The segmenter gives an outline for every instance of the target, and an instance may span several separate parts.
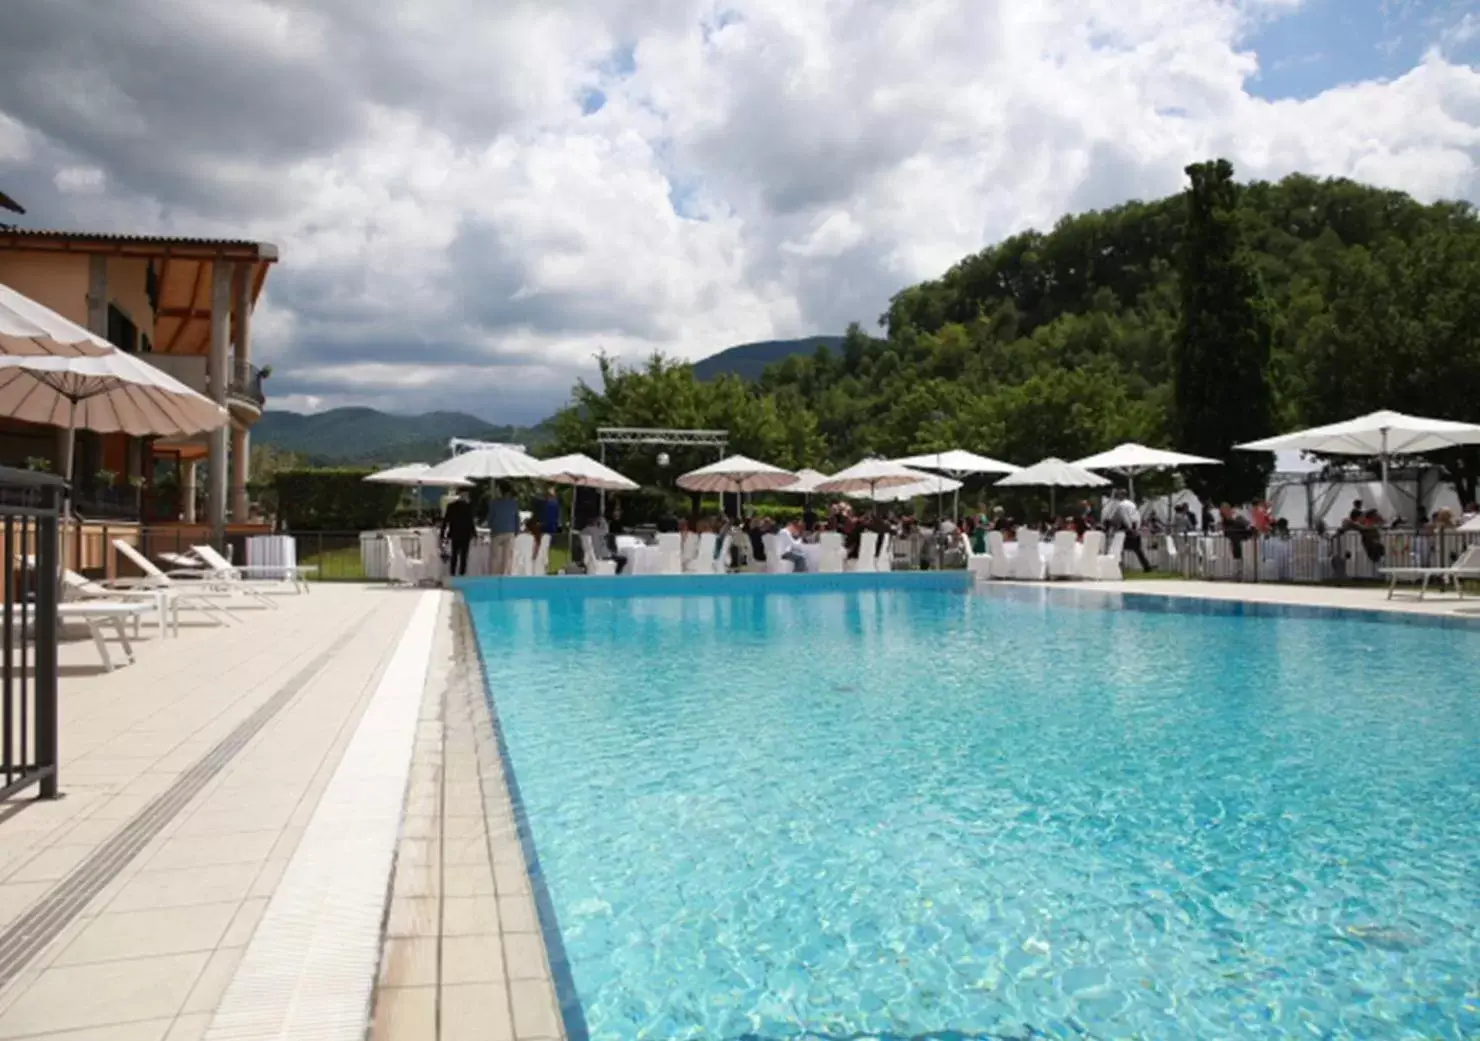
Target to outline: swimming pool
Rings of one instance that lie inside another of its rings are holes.
[[[740,595],[468,599],[522,813],[570,1032],[595,1038],[1466,1038],[1480,1031],[1480,699],[1480,633],[1307,611],[1286,615],[1141,601],[1142,610],[1100,610],[1106,599],[1050,592],[892,588],[790,595],[769,584]]]

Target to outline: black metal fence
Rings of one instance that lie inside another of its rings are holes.
[[[0,801],[35,785],[44,799],[56,797],[58,781],[58,656],[59,522],[67,485],[58,476],[0,467],[0,521],[3,525],[3,547],[8,574],[3,595],[3,650],[0,654]]]

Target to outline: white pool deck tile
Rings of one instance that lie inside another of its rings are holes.
[[[0,803],[0,929],[45,905],[76,870],[264,705],[280,707],[0,991],[0,1039],[185,1041],[266,1037],[548,1041],[564,1038],[552,977],[473,646],[460,608],[448,594],[324,584],[308,596],[282,596],[279,609],[243,609],[241,624],[222,629],[186,622],[180,637],[161,640],[146,631],[133,665],[102,674],[87,642],[63,648],[61,801]],[[1134,581],[1116,585],[1068,583],[1064,588],[1480,618],[1480,601],[1386,599],[1384,590],[1219,583]],[[325,879],[354,878],[354,900],[325,903]],[[243,997],[273,1014],[243,1017]]]

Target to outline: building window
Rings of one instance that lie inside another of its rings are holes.
[[[110,304],[108,309],[107,326],[107,339],[118,348],[130,353],[136,353],[138,349],[138,331],[133,322],[116,306]]]

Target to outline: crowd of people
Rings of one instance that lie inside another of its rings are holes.
[[[876,533],[875,553],[890,552],[894,546],[923,568],[958,566],[967,556],[989,552],[989,532],[999,532],[1004,541],[1014,541],[1025,524],[1045,539],[1069,530],[1080,540],[1090,530],[1124,534],[1124,550],[1136,557],[1144,570],[1153,570],[1144,550],[1143,536],[1223,535],[1229,540],[1232,556],[1239,560],[1249,540],[1293,538],[1289,522],[1276,516],[1268,500],[1241,510],[1227,503],[1205,505],[1199,513],[1184,503],[1177,503],[1166,522],[1155,511],[1145,517],[1133,501],[1116,488],[1097,505],[1086,499],[1057,516],[1042,515],[1036,522],[1021,522],[1000,505],[980,504],[958,523],[948,517],[934,519],[879,505],[857,507],[844,499],[816,509],[810,503],[791,519],[779,520],[762,511],[749,511],[738,523],[722,512],[684,518],[672,513],[658,520],[657,531],[700,535],[713,532],[716,558],[729,537],[729,568],[767,561],[767,536],[775,536],[774,551],[800,571],[808,568],[802,545],[816,542],[825,531],[842,534],[847,558],[856,561],[866,532]],[[535,544],[561,530],[561,503],[555,488],[549,486],[522,505],[509,483],[496,482],[484,516],[491,543],[491,573],[509,573],[515,537],[521,530],[534,536]],[[1404,525],[1358,499],[1334,532],[1318,521],[1313,533],[1334,543],[1354,532],[1372,563],[1382,563],[1385,532]],[[448,505],[441,522],[441,536],[450,574],[466,574],[468,551],[479,528],[471,498],[465,489]],[[596,559],[613,561],[621,572],[628,562],[616,538],[627,533],[619,497],[612,496],[604,511],[592,508],[577,523],[577,531],[589,538]],[[1420,509],[1416,533],[1435,536],[1458,528],[1480,516],[1480,508],[1471,502],[1459,515],[1442,507],[1431,516]],[[686,565],[702,540],[683,538]]]

